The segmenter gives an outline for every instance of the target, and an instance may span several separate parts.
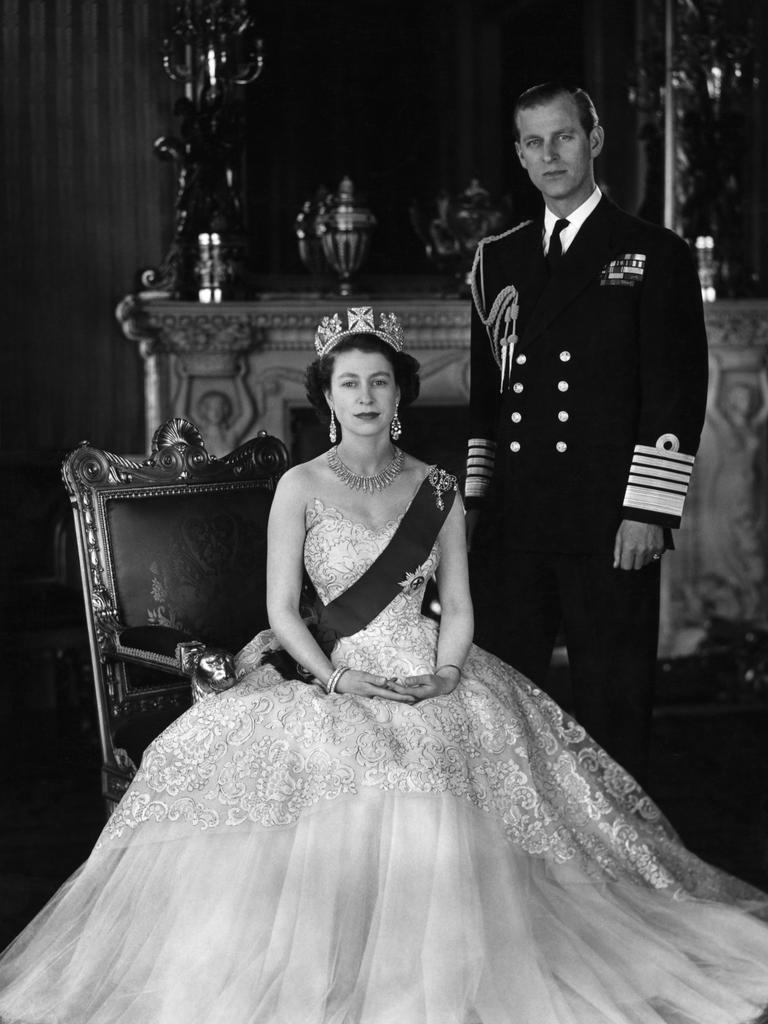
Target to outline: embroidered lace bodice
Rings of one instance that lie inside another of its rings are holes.
[[[377,674],[405,675],[429,672],[435,667],[437,632],[436,624],[420,614],[427,582],[436,570],[439,560],[439,544],[435,544],[426,561],[406,575],[401,583],[402,591],[365,629],[354,635],[340,639],[332,654],[333,662]],[[304,557],[307,571],[321,600],[326,605],[363,575],[390,542],[400,523],[402,515],[379,529],[372,529],[348,519],[339,511],[316,499],[307,511]]]

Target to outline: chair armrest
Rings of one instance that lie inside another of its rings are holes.
[[[200,641],[188,640],[177,643],[176,656],[182,673],[191,677],[193,700],[196,701],[212,693],[220,693],[232,687],[237,681],[234,656],[222,648],[207,646]]]
[[[159,669],[191,679],[193,700],[197,701],[204,696],[229,689],[237,681],[234,656],[225,649],[209,645],[180,630],[165,626],[149,625],[121,629],[117,626],[110,631],[110,657]]]
[[[125,656],[127,660],[140,660],[149,663],[159,656],[178,666],[177,647],[182,642],[196,642],[193,636],[182,630],[160,625],[147,625],[119,629],[115,635],[114,653],[121,657]]]

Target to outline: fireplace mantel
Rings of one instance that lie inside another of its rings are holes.
[[[344,299],[290,296],[247,302],[230,302],[213,305],[167,300],[141,294],[128,296],[118,305],[117,316],[127,337],[137,342],[145,365],[145,423],[148,442],[159,423],[171,416],[186,416],[197,422],[207,437],[212,426],[222,453],[261,428],[287,440],[290,435],[291,408],[307,405],[304,390],[304,370],[313,357],[314,330],[321,317],[344,309]],[[466,300],[419,296],[376,295],[376,308],[395,312],[404,324],[409,350],[421,363],[422,395],[432,404],[465,404],[468,399],[469,373],[469,304]],[[372,298],[356,297],[349,304],[372,304]],[[231,410],[222,421],[222,407]],[[211,400],[211,393],[226,397]]]
[[[765,439],[768,416],[768,299],[713,302],[705,308],[710,350],[710,385],[707,416],[682,528],[676,535],[676,552],[664,561],[661,654],[672,656],[694,650],[712,617],[741,622],[765,623],[768,616],[768,446]],[[168,300],[147,292],[125,297],[116,311],[126,337],[138,343],[145,370],[146,431],[148,444],[158,424],[171,416],[186,416],[198,423],[213,454],[222,454],[261,428],[291,442],[292,411],[306,407],[303,372],[313,353],[313,331],[321,316],[342,310],[346,302],[336,297],[291,294],[213,305]],[[347,303],[395,311],[404,323],[410,351],[422,363],[422,404],[466,406],[469,392],[469,301],[435,294],[391,294],[351,297]]]

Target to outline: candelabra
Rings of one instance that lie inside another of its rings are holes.
[[[667,185],[669,224],[693,244],[698,237],[712,240],[699,245],[700,264],[706,262],[706,289],[716,288],[720,296],[743,296],[752,290],[751,274],[744,260],[742,195],[749,146],[750,104],[759,79],[753,22],[747,15],[756,0],[735,6],[723,0],[650,0],[644,10],[646,33],[639,62],[629,89],[629,101],[646,116],[642,136],[646,144],[648,180],[640,215],[653,220],[660,219],[659,186]],[[666,142],[670,163],[662,176],[661,165]]]
[[[247,251],[241,199],[240,168],[245,137],[245,114],[238,90],[259,78],[264,64],[263,47],[244,0],[187,0],[173,5],[173,22],[162,45],[163,68],[173,81],[184,83],[184,95],[175,102],[174,114],[181,118],[179,136],[160,136],[153,145],[157,155],[178,165],[173,239],[160,267],[147,269],[141,276],[145,287],[166,290],[177,297],[200,297],[208,301],[224,298],[235,288]],[[216,260],[210,260],[211,238],[217,237]]]

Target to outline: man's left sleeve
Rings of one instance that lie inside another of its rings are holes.
[[[636,441],[623,504],[623,518],[674,528],[679,527],[705,415],[707,391],[707,343],[700,286],[692,255],[686,243],[670,232],[656,253],[648,253],[641,302],[639,333],[641,403]]]

